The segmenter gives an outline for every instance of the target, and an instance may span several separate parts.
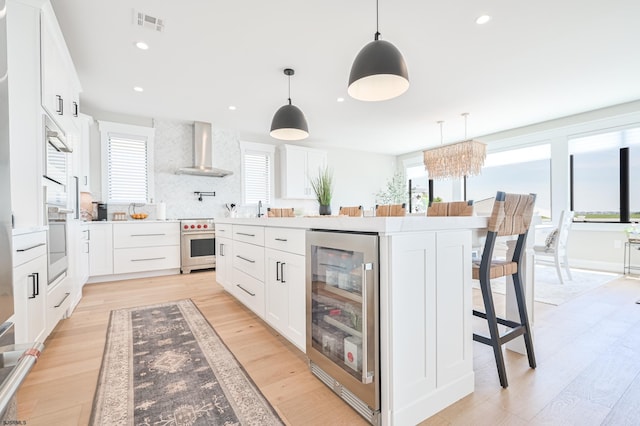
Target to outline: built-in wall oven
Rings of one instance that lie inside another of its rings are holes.
[[[210,269],[216,267],[215,234],[215,225],[213,219],[182,219],[180,223],[181,225],[181,273],[189,273],[193,270]]]
[[[44,211],[48,227],[47,237],[48,259],[48,283],[52,284],[67,272],[68,264],[67,215],[74,210],[68,209],[68,186],[69,182],[68,169],[69,155],[72,151],[66,142],[64,134],[48,116],[44,115],[45,166],[43,178],[44,194]]]

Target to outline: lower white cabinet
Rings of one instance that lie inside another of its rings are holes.
[[[228,238],[224,238],[216,237],[216,279],[219,284],[223,286],[223,288],[229,292],[232,292],[232,270],[233,266],[232,261],[233,255],[232,244],[232,240]]]
[[[286,338],[297,346],[300,350],[305,351],[306,322],[305,311],[306,302],[305,297],[305,256],[272,249],[266,249],[266,276],[265,280],[266,308],[266,321]]]
[[[113,249],[112,224],[106,223],[92,223],[88,225],[89,235],[89,276],[109,275],[113,274]]]
[[[47,288],[46,311],[46,335],[50,334],[58,323],[67,313],[72,301],[71,295],[73,290],[72,285],[72,280],[68,279],[68,277],[64,277],[63,279],[54,284],[51,288]]]
[[[180,267],[180,245],[173,245],[171,246],[148,247],[140,248],[126,248],[114,249],[113,257],[114,263],[114,274],[132,273],[176,268]]]
[[[78,271],[80,286],[81,288],[87,282],[89,275],[89,264],[90,242],[90,230],[88,224],[82,222],[80,229],[80,247],[79,256]]]
[[[46,302],[47,280],[46,232],[42,231],[18,236],[13,237],[14,261],[18,260],[13,270],[15,337],[15,344],[28,343],[36,341],[44,341],[46,334],[45,306]]]
[[[232,294],[247,307],[257,314],[260,318],[264,318],[265,314],[265,290],[263,282],[253,277],[238,269],[234,268],[232,281],[233,285],[232,290]]]

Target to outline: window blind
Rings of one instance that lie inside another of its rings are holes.
[[[147,202],[149,185],[148,179],[147,144],[146,139],[114,134],[109,134],[108,143],[108,201],[116,203]]]
[[[265,152],[258,152],[246,151],[243,158],[244,166],[244,182],[245,198],[244,202],[247,204],[256,204],[260,201],[266,204],[271,203],[271,176],[270,172],[271,166],[271,157],[269,153]]]

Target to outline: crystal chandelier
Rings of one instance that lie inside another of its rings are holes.
[[[428,149],[423,152],[424,156],[424,162],[428,175],[429,179],[461,178],[467,176],[472,176],[480,174],[486,155],[486,144],[475,140],[467,140],[467,119],[468,113],[464,113],[465,121],[465,141],[442,145],[442,121],[439,120],[441,136],[441,145]]]

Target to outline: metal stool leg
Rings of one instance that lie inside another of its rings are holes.
[[[505,389],[508,385],[507,374],[501,346],[496,313],[490,286],[490,282],[481,279],[480,285],[482,292],[485,309],[486,317],[490,334],[490,342],[483,342],[492,345],[500,382],[501,386]]]
[[[513,279],[515,294],[517,302],[520,319],[520,323],[524,327],[525,331],[523,335],[529,363],[531,368],[536,368],[536,363],[531,334],[530,324],[528,317],[524,292],[519,270],[517,273],[512,275]]]

